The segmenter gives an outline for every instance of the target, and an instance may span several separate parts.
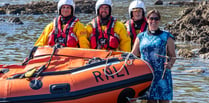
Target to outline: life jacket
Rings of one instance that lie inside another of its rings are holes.
[[[131,38],[131,45],[133,45],[137,36],[137,35],[134,25],[134,21],[131,19],[127,21],[126,24],[128,27],[127,26],[127,31],[129,35]],[[141,25],[139,33],[144,32],[146,30],[147,26],[146,18],[143,19],[145,20]]]
[[[89,39],[90,39],[91,48],[96,49],[97,49],[116,50],[119,46],[120,39],[118,35],[115,33],[114,32],[114,26],[117,20],[113,17],[111,15],[109,22],[108,20],[107,26],[105,30],[104,29],[103,31],[101,26],[99,17],[93,19],[93,21],[91,23],[93,27],[93,32],[90,37]]]
[[[67,21],[66,25],[62,30],[61,17],[60,15],[59,17],[55,18],[54,21],[54,28],[51,35],[49,36],[48,45],[53,46],[58,43],[64,47],[77,47],[78,45],[78,40],[76,36],[73,31],[74,26],[77,21],[78,21],[80,20],[75,17],[73,17],[68,21]]]

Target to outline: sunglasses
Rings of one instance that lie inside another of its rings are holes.
[[[151,17],[148,19],[153,20],[157,21],[161,19],[158,17]]]

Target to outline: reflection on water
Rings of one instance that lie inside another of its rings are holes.
[[[6,22],[0,21],[0,46],[1,44],[0,51],[0,64],[8,64],[19,63],[28,55],[30,50],[33,46],[34,43],[41,33],[44,28],[48,23],[52,21],[56,14],[46,14],[42,15],[18,15],[25,25],[16,25]],[[209,60],[204,60],[199,58],[187,59],[182,58],[177,60],[172,70],[173,75],[174,97],[173,102],[188,102],[205,103],[209,101]],[[152,4],[154,0],[145,0],[147,7],[147,11],[154,8],[158,9],[161,13],[162,19],[161,27],[164,27],[164,24],[172,21],[178,18],[181,12],[184,8],[176,6],[153,6]],[[118,20],[128,19],[128,4],[131,0],[126,1],[126,0],[115,0],[112,14],[117,17]],[[90,21],[96,14],[75,14],[82,21],[80,22],[86,23]],[[193,69],[203,69],[207,72],[198,74],[199,73],[186,73],[182,71],[186,70],[190,70]],[[25,3],[25,0],[10,0],[10,2],[16,4],[21,3]],[[6,20],[10,16],[18,16],[16,15],[0,15],[0,19]],[[0,5],[8,2],[8,0],[3,1],[1,0]],[[183,46],[184,44],[177,42],[176,44]],[[165,1],[169,3],[169,0]],[[117,1],[117,6],[115,3]],[[27,0],[28,3],[30,0]],[[31,0],[31,1],[35,1],[36,0]]]
[[[173,78],[174,96],[174,101],[177,102],[185,102],[185,103],[189,102],[203,103],[207,103],[209,99],[209,60],[206,60],[198,58],[192,58],[194,59],[177,60],[173,68]],[[189,73],[183,71],[187,70],[191,70],[192,69],[202,69],[206,71],[205,73]],[[178,69],[178,68],[182,68],[183,69]]]

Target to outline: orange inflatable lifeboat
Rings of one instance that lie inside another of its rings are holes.
[[[38,48],[36,47],[33,54],[30,54],[28,60],[21,65],[0,65],[0,102],[17,102],[21,103],[26,102],[54,102],[77,103],[128,103],[127,97],[131,98],[135,98],[143,95],[144,92],[149,88],[152,81],[153,77],[152,69],[148,63],[134,56],[129,53],[121,52],[116,52],[101,50],[86,49],[76,48],[67,48],[69,47],[62,48],[40,47]]]

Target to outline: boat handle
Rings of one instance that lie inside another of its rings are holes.
[[[50,85],[50,92],[53,94],[62,93],[66,93],[70,92],[70,84],[68,83],[64,83],[60,84],[54,84]]]

